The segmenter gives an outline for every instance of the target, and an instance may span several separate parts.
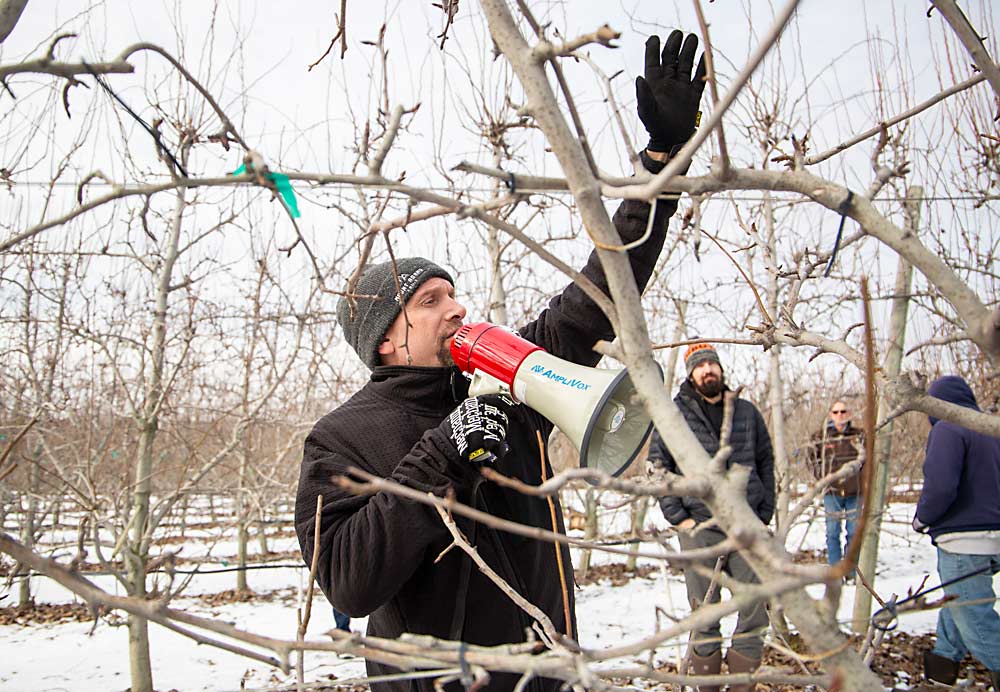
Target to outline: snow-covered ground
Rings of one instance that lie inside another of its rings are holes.
[[[126,628],[112,626],[104,622],[0,627],[0,689],[21,691],[124,690],[129,687]],[[671,614],[683,614],[687,608],[682,578],[657,568],[646,578],[636,578],[621,587],[605,583],[582,586],[576,595],[581,644],[594,648],[615,646],[647,636],[657,629],[657,608]],[[294,679],[264,665],[196,642],[152,624],[150,630],[155,685],[158,690],[229,690],[252,689]],[[216,617],[250,631],[291,639],[296,633],[296,607],[305,586],[306,570],[295,567],[252,571],[248,576],[251,588],[262,594],[273,592],[276,598],[212,606],[197,596],[234,588],[233,573],[196,575],[183,597],[172,604],[195,614]],[[937,584],[934,551],[928,539],[913,532],[909,525],[913,505],[892,505],[884,520],[876,588],[883,598],[895,593],[902,597],[930,574],[929,584]],[[344,680],[363,674],[363,662],[354,658],[312,655],[307,657],[307,680]],[[790,550],[824,549],[825,543],[822,517],[793,528],[788,543]],[[216,541],[208,551],[202,542],[185,542],[182,556],[208,556],[204,569],[224,567],[224,557],[235,553],[232,543]],[[49,580],[33,580],[35,602],[56,603],[73,601],[72,595]],[[315,602],[308,636],[319,638],[334,625],[330,610],[320,594]],[[900,630],[911,633],[934,631],[935,612],[903,615],[899,623]],[[628,527],[628,508],[611,509],[602,512],[602,530],[617,531]],[[847,623],[853,606],[854,586],[844,587],[838,617]],[[681,640],[660,648],[657,655],[668,660],[682,654]],[[294,538],[275,538],[270,545],[272,551],[294,550]],[[122,592],[111,577],[96,576],[92,580],[115,594]],[[622,556],[594,553],[591,565],[622,561]],[[665,525],[654,507],[646,520],[648,525]],[[735,615],[723,620],[723,632],[732,631]],[[351,628],[364,632],[365,620],[354,620]],[[12,589],[3,601],[10,602],[15,595]]]

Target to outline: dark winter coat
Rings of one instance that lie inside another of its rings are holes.
[[[317,581],[333,605],[350,616],[369,616],[368,635],[392,639],[407,632],[482,645],[523,642],[531,620],[456,547],[437,559],[452,541],[435,509],[386,492],[360,498],[339,488],[334,480],[353,466],[418,490],[442,496],[452,489],[459,501],[508,520],[552,530],[552,514],[546,499],[531,497],[484,481],[475,467],[461,460],[439,424],[467,394],[467,382],[455,368],[376,367],[369,382],[347,402],[321,419],[306,439],[296,504],[295,525],[305,563],[312,560],[316,496],[324,496]],[[547,615],[559,631],[577,636],[573,615],[573,574],[568,547],[560,548],[568,601],[564,606],[555,545],[495,530],[455,515],[456,523],[490,567]],[[563,359],[593,367],[601,357],[591,349],[596,340],[612,338],[610,323],[582,290],[572,284],[550,302],[539,318],[520,330],[518,334]],[[494,467],[501,473],[536,485],[552,473],[544,443],[553,427],[550,422],[526,406],[519,406],[506,434],[510,450]],[[674,202],[660,203],[650,239],[628,254],[639,288],[648,282],[664,240],[668,218],[677,209]],[[624,242],[639,238],[646,230],[649,206],[637,201],[622,202],[613,220]],[[432,691],[432,679],[371,684],[374,692]],[[582,273],[607,293],[606,281],[595,253],[591,255]],[[488,690],[512,690],[519,676],[493,672]],[[535,678],[527,689],[537,692],[559,688],[557,681]],[[368,660],[369,675],[397,672],[394,668]],[[561,507],[555,501],[555,529],[564,532]],[[456,682],[447,689],[462,689]]]
[[[928,437],[923,467],[924,485],[917,506],[916,515],[918,520],[929,527],[928,531],[932,537],[949,533],[1000,529],[1000,439],[967,429],[956,424],[931,417],[932,427]],[[979,410],[973,393],[962,377],[946,376],[935,381],[927,392],[934,397],[971,409]]]
[[[736,398],[731,437],[732,453],[727,462],[727,469],[738,463],[750,468],[747,490],[747,502],[764,524],[769,523],[773,515],[775,503],[774,464],[771,439],[762,416],[756,407],[747,400]],[[688,425],[710,457],[719,450],[719,435],[703,411],[696,397],[700,397],[689,380],[685,380],[674,399]],[[700,523],[711,518],[711,511],[700,499],[688,496],[668,496],[659,500],[664,517],[675,526],[689,517]],[[649,454],[650,461],[658,463],[671,472],[681,474],[680,469],[656,430],[654,431]]]
[[[839,469],[846,464],[856,460],[864,444],[863,430],[854,427],[849,421],[843,431],[838,430],[832,421],[827,421],[826,426],[812,436],[813,445],[808,451],[808,460],[812,473],[818,480]],[[857,496],[860,492],[860,469],[859,471],[828,486],[827,492],[841,496]]]

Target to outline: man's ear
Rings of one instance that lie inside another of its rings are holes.
[[[395,352],[396,349],[394,344],[390,340],[387,336],[381,342],[378,347],[378,353],[383,356],[388,356]]]

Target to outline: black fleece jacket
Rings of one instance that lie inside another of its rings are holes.
[[[435,509],[385,492],[359,498],[337,487],[335,479],[352,466],[416,489],[442,496],[451,489],[462,502],[502,518],[552,530],[552,516],[547,502],[484,481],[475,467],[461,461],[439,424],[467,394],[467,382],[455,368],[377,367],[368,383],[347,402],[321,419],[305,441],[295,513],[296,530],[306,565],[312,560],[316,497],[323,496],[317,581],[333,606],[352,616],[369,616],[368,635],[393,639],[406,632],[483,645],[523,642],[531,620],[456,548],[440,556],[452,541]],[[556,628],[574,638],[572,568],[568,547],[560,548],[571,622],[567,624],[554,544],[498,531],[455,515],[458,526],[497,573],[549,616]],[[610,323],[583,291],[572,284],[551,300],[539,318],[519,330],[521,336],[563,359],[592,367],[601,357],[591,349],[596,340],[612,338]],[[499,472],[535,485],[552,474],[545,444],[553,424],[529,408],[518,406],[506,437],[511,451],[495,465]],[[650,238],[628,254],[640,290],[648,282],[665,238],[668,218],[676,211],[676,201],[660,202]],[[625,243],[645,233],[650,205],[625,200],[614,215],[614,224]],[[432,691],[432,680],[372,683],[373,692]],[[592,253],[582,273],[607,293],[607,285],[596,254]],[[488,690],[512,690],[519,676],[492,672]],[[558,681],[535,678],[529,688],[538,692],[559,689]],[[370,675],[397,672],[393,667],[367,661]],[[564,531],[561,509],[556,501],[556,530]]]
[[[727,469],[738,463],[750,468],[747,490],[747,502],[764,524],[768,524],[773,516],[775,501],[774,463],[772,442],[761,413],[750,401],[736,398],[730,442],[733,450],[727,462]],[[674,399],[689,427],[710,457],[719,450],[719,435],[700,406],[697,393],[689,380],[685,380]],[[711,518],[711,511],[699,498],[685,496],[666,496],[659,500],[664,517],[675,526],[689,517],[700,523]],[[673,473],[681,473],[675,461],[657,431],[654,431],[649,453],[650,461],[661,465]]]

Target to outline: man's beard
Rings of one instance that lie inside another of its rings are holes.
[[[443,341],[437,355],[441,366],[448,367],[455,365],[451,352],[451,336]]]
[[[699,394],[706,398],[713,398],[717,396],[723,391],[724,385],[724,377],[704,379],[701,384],[696,382],[692,382],[695,389]]]
[[[451,346],[454,335],[462,327],[462,323],[459,321],[450,332],[448,336],[442,339],[437,355],[440,365],[446,367],[454,366],[455,364],[451,351]]]

